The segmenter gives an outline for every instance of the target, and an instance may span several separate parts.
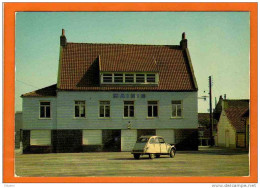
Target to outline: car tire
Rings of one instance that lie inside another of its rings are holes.
[[[155,157],[155,154],[149,154],[149,158],[152,159],[156,158]]]
[[[170,157],[173,158],[175,157],[176,150],[175,149],[171,149],[170,153]]]
[[[159,156],[157,153],[156,158],[160,158],[160,154]]]
[[[140,154],[134,154],[134,158],[137,159],[141,158],[140,157]]]

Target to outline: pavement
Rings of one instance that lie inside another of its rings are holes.
[[[198,151],[177,151],[175,158],[171,158],[168,156],[161,156],[160,158],[150,159],[146,156],[142,156],[139,160],[135,160],[130,152],[102,152],[80,153],[62,153],[40,154],[21,154],[21,152],[15,152],[15,175],[25,177],[73,177],[118,176],[249,176],[249,156],[247,151],[239,150],[232,150],[215,147],[200,147]]]

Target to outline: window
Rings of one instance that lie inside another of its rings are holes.
[[[100,117],[110,117],[110,101],[100,101]]]
[[[134,74],[125,74],[125,82],[128,83],[134,83]]]
[[[136,74],[136,83],[144,83],[145,81],[145,74]]]
[[[117,83],[123,83],[123,74],[114,74],[114,82]]]
[[[85,117],[85,101],[75,101],[75,117]]]
[[[152,144],[156,143],[155,142],[155,139],[153,138],[151,138],[149,143]]]
[[[172,117],[182,117],[182,102],[180,101],[172,101]]]
[[[124,101],[124,117],[134,117],[134,101]]]
[[[40,118],[50,118],[50,102],[40,102]]]
[[[158,117],[158,102],[156,101],[148,101],[148,117]]]
[[[154,74],[147,74],[147,82],[150,83],[155,83],[156,79],[155,81],[155,76],[157,75]]]
[[[159,142],[161,143],[165,143],[164,139],[163,138],[159,138]]]
[[[103,74],[103,82],[106,83],[112,83],[112,74]]]

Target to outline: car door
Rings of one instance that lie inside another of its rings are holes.
[[[167,150],[167,146],[163,138],[159,138],[160,149],[160,153],[168,153]]]
[[[156,137],[155,140],[155,153],[161,153],[160,149],[161,151],[160,146],[160,145],[158,137]]]

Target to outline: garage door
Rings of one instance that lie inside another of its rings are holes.
[[[135,130],[121,130],[121,151],[131,151],[133,148],[136,142],[137,138],[137,131]]]
[[[51,145],[51,130],[31,130],[30,135],[30,145],[34,145],[43,146]]]
[[[101,145],[102,143],[102,130],[83,130],[83,145]]]
[[[171,144],[175,144],[175,141],[174,130],[163,130],[157,129],[156,131],[156,135],[158,136],[162,136],[165,140],[165,142]]]

